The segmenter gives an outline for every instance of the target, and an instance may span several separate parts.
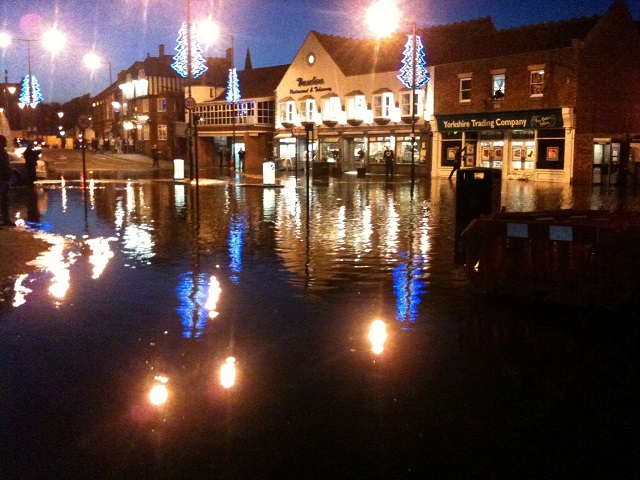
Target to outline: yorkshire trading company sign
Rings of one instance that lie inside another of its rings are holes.
[[[561,108],[551,110],[495,112],[466,115],[436,115],[437,122],[439,131],[470,130],[507,130],[560,128],[564,127]]]

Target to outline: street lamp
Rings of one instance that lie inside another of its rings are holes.
[[[94,73],[98,69],[104,64],[104,60],[96,53],[92,51],[84,55],[83,60],[84,66]],[[110,61],[106,60],[109,70],[109,85],[113,84],[112,77],[112,66]]]

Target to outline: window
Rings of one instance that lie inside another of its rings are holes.
[[[494,73],[493,78],[492,98],[495,100],[499,100],[503,98],[505,93],[505,73],[495,74]]]
[[[373,98],[373,114],[374,118],[391,118],[392,113],[394,104],[393,101],[393,92],[383,92],[385,93],[374,95]]]
[[[160,124],[159,126],[158,124],[158,140],[160,141],[169,139],[168,138],[168,136],[167,125]]]
[[[295,106],[295,102],[292,100],[288,101],[282,102],[279,103],[279,118],[281,123],[287,123],[291,124],[295,123],[295,112],[296,114]]]
[[[274,103],[273,99],[268,101],[257,101],[257,113],[258,117],[257,120],[258,124],[262,124],[273,125],[274,121]]]
[[[314,122],[315,118],[316,108],[316,104],[314,99],[305,99],[300,102],[300,122]]]
[[[167,110],[167,99],[165,98],[159,98],[157,101],[157,111],[160,112],[166,112]]]
[[[460,88],[459,101],[462,103],[471,101],[471,84],[472,80],[469,76],[465,78],[460,78]]]
[[[363,120],[367,109],[364,95],[356,95],[347,98],[347,116],[348,120]]]
[[[339,115],[341,111],[341,105],[339,97],[332,97],[325,100],[323,106],[323,121],[339,121]]]
[[[544,92],[544,70],[535,70],[530,72],[530,97],[539,97],[543,96]]]
[[[412,103],[412,92],[402,92],[400,95],[400,115],[403,117],[411,116],[413,112]],[[416,106],[416,110],[415,114],[419,115],[421,111],[422,99],[423,90],[416,90],[415,94]]]

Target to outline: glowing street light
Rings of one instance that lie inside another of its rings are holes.
[[[393,0],[378,0],[371,4],[366,13],[365,22],[370,31],[378,38],[387,37],[396,31],[400,24],[401,12]]]
[[[96,53],[92,51],[84,55],[83,62],[86,68],[93,72],[101,67],[105,63],[103,59]],[[105,61],[108,65],[109,71],[109,82],[110,86],[113,83],[112,78],[112,67],[110,61]]]

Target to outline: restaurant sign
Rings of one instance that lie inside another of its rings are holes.
[[[562,109],[552,109],[550,110],[520,111],[500,112],[491,112],[467,115],[435,115],[437,122],[439,131],[472,130],[510,130],[531,129],[564,128],[562,113]]]

